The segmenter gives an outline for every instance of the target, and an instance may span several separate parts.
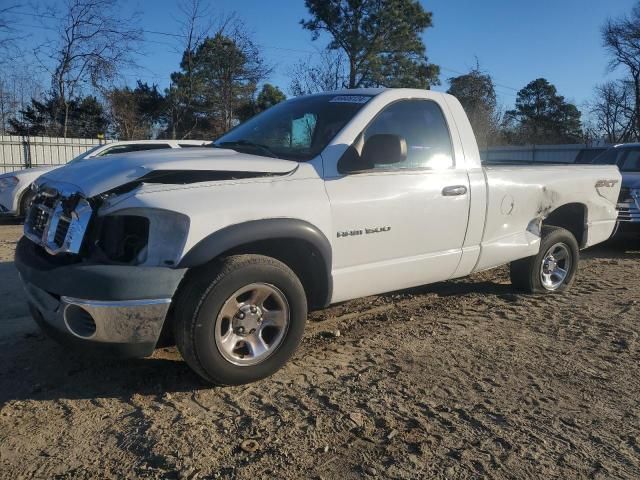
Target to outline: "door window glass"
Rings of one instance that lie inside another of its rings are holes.
[[[383,110],[366,129],[364,135],[365,141],[372,136],[378,134],[393,134],[403,137],[407,144],[407,158],[404,162],[393,164],[377,164],[374,168],[395,169],[415,169],[419,168],[438,169],[452,168],[454,164],[451,140],[448,127],[441,109],[435,102],[428,100],[408,100],[394,103]]]

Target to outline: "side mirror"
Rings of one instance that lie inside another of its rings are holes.
[[[377,164],[394,164],[404,162],[407,158],[407,147],[406,140],[401,136],[390,134],[378,134],[370,137],[364,144],[361,156],[364,163],[373,166]]]
[[[362,153],[359,154],[354,146],[350,146],[338,163],[338,171],[341,173],[346,173],[369,170],[376,165],[383,165],[400,163],[406,160],[407,156],[407,146],[406,141],[403,137],[392,134],[376,134],[367,139],[362,148]]]

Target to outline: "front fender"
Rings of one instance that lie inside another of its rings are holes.
[[[319,304],[328,306],[332,292],[332,250],[330,242],[318,228],[304,220],[288,218],[274,218],[272,219],[252,220],[226,227],[209,235],[201,240],[186,253],[178,264],[177,268],[194,268],[208,263],[226,252],[257,242],[268,240],[275,240],[285,242],[289,240],[301,241],[311,246],[320,258],[316,268],[322,267],[324,271],[318,273],[317,277],[324,285]]]

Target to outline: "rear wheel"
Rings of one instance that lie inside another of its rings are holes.
[[[511,279],[512,283],[517,289],[530,293],[549,293],[565,291],[570,287],[574,280],[577,269],[579,257],[579,248],[576,240],[572,233],[562,227],[546,226],[542,230],[542,235],[539,253],[534,256],[512,262],[510,268]]]
[[[234,385],[252,382],[271,375],[284,365],[293,354],[301,341],[306,323],[307,303],[304,289],[296,275],[284,264],[272,258],[258,255],[238,255],[223,259],[209,268],[196,271],[183,285],[176,301],[175,315],[175,333],[176,343],[183,357],[192,369],[207,381],[215,384]]]

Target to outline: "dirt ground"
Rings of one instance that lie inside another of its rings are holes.
[[[245,387],[209,388],[190,372],[174,348],[158,350],[152,358],[130,361],[85,357],[67,350],[40,334],[29,318],[12,260],[14,246],[20,234],[19,225],[0,225],[0,478],[235,478],[239,479],[356,478],[640,478],[640,293],[639,288],[640,240],[629,237],[583,253],[577,282],[570,294],[544,297],[513,294],[504,269],[418,289],[349,302],[311,315],[305,340],[292,362],[271,378]]]

